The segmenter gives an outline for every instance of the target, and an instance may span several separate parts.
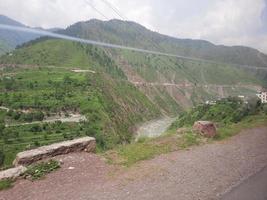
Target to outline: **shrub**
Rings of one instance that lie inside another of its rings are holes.
[[[263,107],[263,111],[266,115],[267,113],[267,104],[264,104]]]
[[[50,160],[47,162],[43,162],[29,166],[27,170],[24,174],[25,177],[29,177],[33,180],[39,179],[46,175],[47,174],[51,172],[56,170],[56,169],[60,168],[60,165],[58,161],[54,160]]]
[[[2,166],[4,164],[5,156],[4,152],[2,151],[0,151],[0,166]]]
[[[237,98],[231,97],[229,98],[223,99],[219,101],[214,105],[200,105],[192,109],[191,111],[181,114],[177,120],[172,124],[171,129],[174,129],[180,127],[193,125],[194,122],[200,120],[212,120],[212,121],[224,124],[228,124],[240,122],[245,116],[257,114],[260,111],[261,105],[258,99],[253,98],[249,100],[247,104]]]
[[[0,191],[6,189],[10,188],[10,186],[11,188],[14,181],[10,180],[11,179],[7,179],[5,180],[1,180],[0,183]]]

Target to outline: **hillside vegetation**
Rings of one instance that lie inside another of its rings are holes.
[[[34,39],[40,37],[40,35],[36,34],[22,32],[16,31],[5,30],[1,29],[0,32],[0,55],[1,55],[12,50],[17,46]],[[3,15],[0,15],[0,24],[10,25],[22,27],[26,27],[27,26],[23,24]]]
[[[8,66],[3,69],[0,81],[0,105],[9,108],[10,111],[4,110],[0,110],[0,114],[2,123],[0,137],[1,151],[5,154],[4,164],[9,165],[14,158],[15,153],[25,149],[86,135],[94,136],[97,140],[99,149],[106,149],[118,144],[129,142],[133,136],[130,128],[137,123],[158,117],[160,113],[159,109],[142,93],[136,88],[128,82],[124,74],[105,54],[102,50],[93,48],[89,46],[85,47],[71,42],[65,42],[58,40],[49,40],[42,43],[44,47],[51,48],[51,45],[55,45],[47,55],[47,59],[40,59],[36,56],[34,61],[31,60],[38,51],[46,52],[46,48],[38,48],[39,43],[34,46],[34,50],[30,50],[20,49],[14,53],[14,57],[6,56],[2,57],[1,61],[7,62],[8,61],[17,63],[20,59],[20,63],[33,64],[37,62],[40,66],[35,66],[27,65],[23,67]],[[4,123],[15,124],[39,120],[51,116],[60,114],[67,115],[73,113],[79,113],[86,116],[87,121],[79,123],[59,123],[61,122],[11,126],[4,128]],[[74,73],[71,66],[84,68],[94,70],[95,73],[89,72]],[[71,54],[75,55],[69,57],[69,61],[67,58]],[[51,64],[57,65],[51,67]]]
[[[157,118],[163,115],[176,116],[182,112],[207,100],[215,100],[222,97],[241,95],[250,96],[255,96],[256,91],[265,83],[265,74],[255,70],[250,71],[235,67],[229,64],[220,64],[186,60],[146,54],[137,53],[129,51],[108,49],[62,40],[43,37],[22,45],[10,54],[6,54],[0,57],[0,92],[0,165],[9,166],[17,152],[60,141],[88,135],[96,138],[99,151],[109,149],[120,144],[130,143],[134,136],[134,129],[137,124],[148,120]],[[140,44],[140,47],[149,48],[154,46],[154,42],[150,43],[148,41],[154,40],[164,50],[175,50],[166,41],[171,40],[173,45],[175,39],[153,33],[134,23],[114,20],[107,22],[92,21],[76,24],[61,32],[85,38],[96,37],[100,40],[134,46]],[[57,116],[67,117],[74,114],[84,116],[87,120],[78,122],[66,122],[56,121],[48,123],[42,120]],[[144,34],[143,40],[140,39],[140,31]],[[191,55],[187,49],[186,54]]]
[[[255,98],[250,99],[247,101],[243,101],[242,99],[235,97],[230,97],[218,101],[213,105],[207,105],[205,104],[199,105],[191,109],[190,111],[182,113],[178,118],[172,125],[169,129],[175,129],[183,127],[191,126],[197,121],[202,120],[206,120],[216,122],[220,126],[224,126],[242,121],[245,118],[249,116],[255,116],[261,114],[267,114],[267,106],[261,103],[259,99]]]
[[[267,67],[267,55],[264,54],[253,48],[239,46],[229,47],[221,45],[217,46],[207,41],[201,40],[179,39],[153,32],[134,22],[117,20],[103,21],[94,19],[86,22],[79,22],[70,26],[65,30],[61,30],[60,33],[83,38],[96,40],[140,48],[149,49],[176,54],[184,56],[188,56],[206,59],[220,62],[236,64],[256,66]]]

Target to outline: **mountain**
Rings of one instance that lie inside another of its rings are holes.
[[[89,45],[84,45],[73,42],[48,38],[42,38],[29,42],[13,51],[12,55],[5,55],[0,58],[2,65],[10,64],[12,66],[50,66],[68,68],[66,69],[78,68],[97,71],[97,72],[111,75],[118,80],[124,77],[125,81],[130,83],[149,99],[150,102],[160,109],[162,114],[171,115],[176,115],[183,110],[203,102],[229,96],[235,96],[239,95],[252,96],[260,89],[265,80],[259,76],[265,74],[260,70],[250,71],[243,69],[237,68],[231,65],[225,64],[208,63],[196,61],[184,60],[163,56],[159,56],[139,53],[123,50],[117,50],[105,49]],[[119,71],[110,69],[114,64]],[[94,62],[101,63],[95,66]],[[116,75],[119,72],[120,76]]]
[[[15,31],[3,30],[0,29],[0,54],[2,54],[9,51],[13,49],[18,45],[20,45],[31,40],[35,39],[40,36],[35,34]],[[1,15],[0,16],[0,24],[11,25],[23,27],[27,27],[26,26],[20,23],[5,16]]]
[[[86,22],[80,22],[70,26],[64,30],[60,30],[59,33],[77,37],[146,49],[172,53],[184,56],[193,57],[214,61],[214,63],[208,62],[192,61],[181,59],[150,55],[128,51],[116,50],[106,50],[119,67],[124,71],[129,81],[141,90],[155,104],[162,109],[163,113],[176,113],[183,109],[188,108],[198,103],[231,95],[238,95],[253,96],[257,90],[261,90],[261,85],[266,84],[266,70],[262,70],[256,69],[251,71],[238,69],[236,65],[245,65],[262,67],[266,67],[267,60],[267,56],[255,49],[247,47],[227,47],[221,45],[217,46],[209,42],[201,40],[179,39],[153,32],[134,22],[123,21],[119,20],[102,21],[94,19]]]
[[[37,38],[41,36],[37,34],[28,33],[24,32],[14,31],[4,30],[0,29],[0,55],[11,50],[15,49],[16,46]],[[10,25],[22,27],[27,27],[27,26],[10,18],[3,15],[0,15],[0,24]],[[47,30],[52,32],[61,30],[58,28],[51,28],[53,29],[48,29]],[[42,30],[46,30],[46,29],[42,29],[41,27]]]
[[[46,116],[62,115],[62,113],[78,113],[86,116],[87,121],[82,123],[57,123],[39,126],[32,125],[28,126],[8,127],[4,135],[0,135],[0,143],[5,143],[4,152],[7,158],[5,164],[10,164],[14,157],[15,153],[33,145],[37,146],[82,136],[87,135],[96,137],[99,150],[115,147],[113,146],[130,142],[133,138],[133,131],[138,124],[148,120],[158,118],[164,115],[176,116],[185,110],[204,102],[216,100],[223,97],[241,95],[253,97],[266,81],[267,70],[259,68],[248,69],[221,62],[217,58],[215,62],[206,62],[194,60],[179,59],[174,57],[163,56],[106,48],[46,37],[41,37],[19,46],[12,53],[0,56],[0,106],[14,109],[14,112],[0,111],[0,122],[21,123],[28,119],[26,113],[22,114],[18,111],[34,112],[42,112]],[[66,29],[57,32],[80,37],[150,49],[157,49],[169,51],[177,50],[190,46],[187,40],[183,40],[184,46],[173,43],[180,40],[154,33],[135,23],[113,20],[106,22],[91,20],[91,21],[78,23]],[[194,44],[213,45],[208,42],[191,40],[192,49],[196,49]],[[191,56],[192,50],[188,50],[185,56]]]
[[[86,22],[79,22],[70,26],[65,30],[58,31],[61,33],[82,38],[103,41],[112,43],[140,48],[148,49],[186,56],[194,57],[204,59],[212,60],[217,62],[221,62],[234,64],[255,66],[262,67],[267,67],[267,55],[264,54],[255,49],[249,47],[237,46],[230,47],[221,45],[215,45],[207,41],[202,40],[180,39],[160,34],[156,32],[153,32],[134,22],[117,20],[103,21],[94,19]]]

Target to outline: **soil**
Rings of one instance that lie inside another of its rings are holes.
[[[141,162],[129,168],[125,168],[121,166],[110,165],[99,155],[83,153],[79,153],[56,157],[56,159],[63,161],[62,168],[48,175],[45,179],[32,182],[28,180],[19,180],[13,188],[0,192],[0,200],[59,200],[91,200],[120,199],[124,200],[131,199],[153,199],[182,200],[219,199],[223,193],[242,182],[248,177],[258,172],[267,165],[267,127],[259,127],[252,129],[243,131],[238,135],[226,140],[200,146],[196,146],[189,149],[175,152],[159,156],[153,159]]]

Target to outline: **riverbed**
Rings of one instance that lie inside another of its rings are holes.
[[[150,121],[145,123],[138,127],[137,131],[135,132],[137,133],[136,140],[137,140],[142,137],[147,137],[151,138],[153,137],[157,137],[163,134],[168,128],[175,120],[175,118],[164,117],[159,119]]]

